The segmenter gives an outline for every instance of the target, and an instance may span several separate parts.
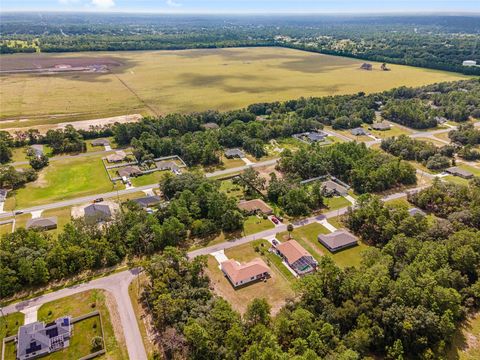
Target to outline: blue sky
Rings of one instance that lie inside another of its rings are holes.
[[[228,0],[0,0],[0,10],[44,10],[67,11],[126,11],[185,12],[287,12],[393,12],[397,11],[408,12],[449,12],[480,12],[480,0],[386,0],[380,1],[366,0]]]

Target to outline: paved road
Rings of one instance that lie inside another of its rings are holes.
[[[190,259],[201,255],[207,255],[213,252],[227,249],[250,242],[277,234],[281,232],[287,231],[287,224],[283,224],[274,228],[236,239],[234,239],[218,244],[192,251],[187,254]],[[307,225],[326,219],[345,214],[348,210],[348,207],[344,207],[333,211],[303,219],[293,223],[294,227],[298,227]],[[406,196],[410,193],[422,190],[428,186],[422,186],[416,188],[392,194],[382,198],[383,201],[387,201],[401,198]]]
[[[109,199],[119,196],[159,187],[158,183],[152,184],[126,189],[99,194],[65,200],[57,202],[35,206],[22,209],[18,209],[15,211],[21,211],[24,213],[30,213],[36,211],[53,209],[87,203],[99,198]],[[205,177],[214,177],[226,175],[239,172],[251,167],[256,167],[267,166],[275,164],[278,159],[272,159],[252,164],[254,165],[246,165],[239,167],[223,170],[219,170],[211,173],[207,173]],[[8,218],[13,216],[13,210],[8,212],[0,213],[0,218]]]
[[[31,299],[7,306],[2,310],[5,315],[19,311],[34,306],[39,306],[58,299],[85,291],[95,289],[100,289],[110,292],[113,296],[117,304],[119,315],[125,338],[129,358],[133,360],[146,360],[147,357],[142,338],[128,292],[129,284],[139,275],[139,268],[126,271],[120,272],[85,283],[66,288]],[[81,337],[81,334],[76,335]]]

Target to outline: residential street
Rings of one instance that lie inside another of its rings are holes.
[[[130,359],[146,360],[147,357],[142,338],[136,319],[135,313],[132,306],[128,292],[129,285],[139,274],[139,269],[132,269],[93,280],[89,282],[62,289],[54,292],[43,295],[33,299],[24,301],[4,307],[3,312],[5,315],[23,310],[30,307],[37,306],[68,296],[85,291],[95,289],[101,289],[109,292],[114,296],[117,306],[125,339],[126,345]]]

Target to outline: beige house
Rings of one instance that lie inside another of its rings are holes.
[[[257,258],[247,263],[241,264],[234,260],[230,259],[221,263],[221,269],[222,271],[232,284],[235,287],[245,285],[254,281],[260,280],[266,278],[270,276],[269,269],[268,267],[262,259]]]

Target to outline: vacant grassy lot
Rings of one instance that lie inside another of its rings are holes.
[[[95,310],[99,311],[102,317],[104,332],[104,337],[107,354],[107,359],[127,359],[126,350],[119,342],[115,335],[112,320],[118,322],[118,315],[113,316],[109,311],[108,305],[109,301],[101,290],[91,290],[60,299],[43,305],[39,308],[38,315],[38,319],[44,321],[50,321],[64,315],[71,315],[75,317],[89,313]],[[74,325],[74,331],[69,348],[49,356],[48,359],[77,359],[90,353],[90,342],[92,337],[100,334],[100,321],[98,317],[95,317]]]
[[[265,298],[272,307],[272,312],[276,313],[281,307],[285,303],[285,299],[295,296],[294,295],[290,282],[294,279],[293,276],[288,277],[280,267],[284,266],[283,264],[271,261],[268,259],[267,251],[271,244],[265,240],[258,240],[258,241],[238,246],[224,251],[227,257],[243,263],[259,257],[263,258],[271,270],[271,277],[266,282],[260,281],[235,289],[221,271],[218,263],[213,256],[209,256],[208,261],[208,272],[216,292],[230,302],[233,308],[242,313],[244,313],[249,303],[255,298]],[[256,253],[255,248],[261,250]],[[261,256],[261,251],[265,254]]]
[[[94,156],[90,157],[82,157],[65,159],[51,162],[51,164],[40,172],[37,181],[27,184],[24,188],[17,190],[15,198],[16,200],[16,208],[23,208],[72,198],[113,191],[113,184],[109,181],[101,160],[101,156]]]
[[[262,217],[254,216],[250,216],[246,218],[244,225],[244,231],[245,235],[248,235],[274,228],[274,224],[268,219],[263,219]]]
[[[76,73],[49,75],[31,74],[13,74],[0,76],[0,119],[29,119],[22,122],[17,121],[5,123],[2,127],[29,126],[37,124],[97,118],[122,114],[184,112],[212,109],[224,110],[242,107],[250,103],[283,100],[305,96],[316,96],[353,93],[360,91],[375,92],[402,85],[415,86],[442,81],[452,81],[466,77],[457,74],[397,65],[390,65],[392,72],[379,71],[379,64],[374,63],[375,71],[363,71],[358,68],[363,61],[280,48],[236,48],[197,50],[94,53],[81,53],[84,58],[96,58],[100,64],[105,57],[121,65],[112,67],[109,73]],[[51,63],[60,64],[65,63],[65,58],[79,57],[76,53],[66,54],[29,54],[1,55],[11,63],[33,64],[45,58],[56,59]]]
[[[317,237],[320,233],[327,234],[331,232],[320,224],[314,223],[302,227],[296,228],[291,234],[292,238],[296,240],[319,261],[322,256],[330,256],[339,267],[358,266],[361,261],[361,251],[367,248],[368,246],[359,241],[358,246],[357,246],[340,251],[334,254],[330,253],[318,240]],[[277,234],[277,238],[281,241],[288,241],[288,232]]]

